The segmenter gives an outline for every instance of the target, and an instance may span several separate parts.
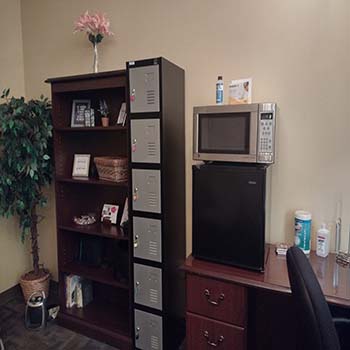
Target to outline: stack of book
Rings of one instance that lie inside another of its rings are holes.
[[[92,282],[79,276],[70,274],[65,277],[66,295],[66,308],[71,308],[75,306],[79,308],[82,308],[89,304],[93,299],[93,293]]]

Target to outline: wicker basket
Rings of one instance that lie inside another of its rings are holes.
[[[126,157],[95,157],[94,160],[98,173],[100,179],[109,181],[118,182],[126,182],[128,178],[128,166]]]
[[[45,275],[37,279],[33,280],[25,279],[24,277],[25,275],[21,276],[20,283],[20,284],[23,294],[26,303],[29,298],[34,292],[44,291],[46,298],[49,296],[49,287],[51,275],[47,270]]]

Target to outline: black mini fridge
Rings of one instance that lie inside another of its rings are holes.
[[[193,166],[193,256],[197,258],[250,269],[258,271],[264,271],[265,245],[265,208],[266,186],[266,166],[251,164],[246,165],[221,163],[217,164],[206,164]]]

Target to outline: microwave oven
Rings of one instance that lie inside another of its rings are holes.
[[[210,161],[254,163],[270,164],[274,163],[275,157],[276,103],[255,103],[253,104],[225,105],[194,107],[193,124],[193,160]]]

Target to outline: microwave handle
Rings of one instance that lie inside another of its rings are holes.
[[[199,115],[197,112],[194,116],[193,134],[193,153],[198,153],[198,149],[199,135]]]

